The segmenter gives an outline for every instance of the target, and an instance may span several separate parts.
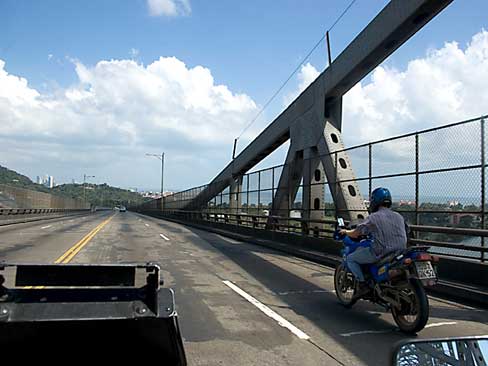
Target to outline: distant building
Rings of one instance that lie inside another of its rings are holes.
[[[400,200],[399,205],[400,206],[415,206],[415,201],[411,200]]]
[[[43,177],[37,176],[36,181],[37,184],[40,184],[45,186],[49,188],[53,188],[56,185],[55,180],[53,176],[46,175]]]
[[[462,213],[451,214],[449,220],[451,225],[456,226],[460,225],[464,218],[464,223],[468,223],[473,227],[479,227],[481,223],[481,218],[479,215]]]
[[[53,188],[55,185],[55,181],[53,176],[48,176],[47,183],[46,181],[46,186],[49,188]]]

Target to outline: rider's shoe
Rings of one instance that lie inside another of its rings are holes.
[[[355,298],[359,298],[367,294],[371,291],[371,288],[366,281],[358,281],[357,284],[356,290],[353,297]]]

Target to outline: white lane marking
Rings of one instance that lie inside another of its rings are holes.
[[[441,303],[446,304],[460,308],[472,310],[480,310],[476,308],[462,304],[457,303],[453,301],[445,300],[447,299],[440,298],[433,296],[429,296],[429,298],[431,298],[436,301]]]
[[[368,330],[345,333],[339,334],[344,337],[348,337],[357,335],[370,334],[380,334],[389,333],[394,331],[398,331],[398,329],[392,329],[386,330]],[[457,324],[457,322],[440,322],[438,323],[434,323],[426,325],[425,328],[430,328],[442,326],[453,325]]]
[[[375,311],[366,311],[367,313],[375,315],[381,315],[385,314],[385,312]]]
[[[149,227],[149,224],[146,223],[145,226],[148,227]]]
[[[163,234],[160,234],[161,237],[167,241],[171,240]]]
[[[308,335],[296,327],[265,305],[261,303],[253,297],[241,289],[230,281],[224,280],[223,283],[225,284],[248,301],[255,306],[265,314],[271,318],[278,322],[279,325],[288,329],[299,338],[306,340],[310,338]]]
[[[344,337],[348,337],[357,335],[370,334],[378,334],[389,333],[393,331],[394,331],[394,329],[390,329],[386,330],[368,330],[358,331],[347,333],[345,333],[339,334]]]
[[[232,239],[227,238],[218,234],[216,236],[223,240],[233,244],[241,244],[243,243]]]
[[[49,225],[41,227],[41,229],[46,229],[51,227],[53,225]]]
[[[437,323],[434,323],[426,325],[425,328],[429,328],[442,326],[449,325],[454,325],[458,323],[456,322],[441,322]]]

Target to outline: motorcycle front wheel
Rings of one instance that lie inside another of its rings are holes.
[[[391,311],[394,319],[400,330],[408,334],[415,334],[424,328],[427,323],[429,316],[429,304],[427,295],[420,281],[412,278],[405,287],[401,287],[399,297],[401,307],[392,306]]]
[[[334,276],[334,283],[335,291],[336,295],[339,300],[344,306],[349,307],[353,306],[357,299],[354,298],[355,288],[355,281],[354,277],[352,273],[348,271],[343,263],[336,268]]]

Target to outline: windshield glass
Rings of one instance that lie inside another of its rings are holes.
[[[275,1],[95,0],[0,0],[0,327],[5,323],[10,335],[0,329],[0,342],[17,339],[27,344],[27,335],[14,337],[20,322],[28,328],[40,322],[67,330],[76,322],[86,321],[86,340],[100,328],[99,337],[125,336],[123,329],[134,327],[148,334],[124,347],[138,353],[156,339],[172,361],[197,365],[364,365],[388,365],[395,342],[417,335],[422,338],[488,335],[487,298],[487,217],[488,3],[483,0],[391,0]],[[120,328],[107,334],[101,330],[112,318],[122,321]],[[34,339],[52,339],[37,333]]]

